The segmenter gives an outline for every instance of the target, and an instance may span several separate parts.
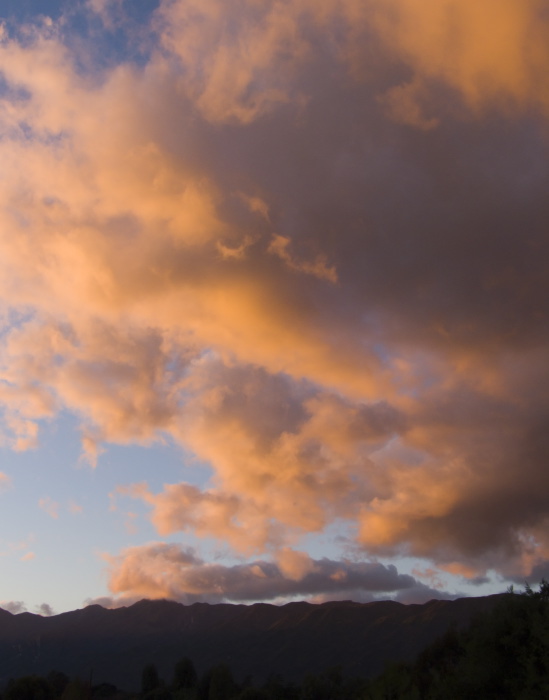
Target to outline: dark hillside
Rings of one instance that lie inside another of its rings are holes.
[[[466,699],[499,700],[547,700],[549,696],[549,582],[542,580],[539,591],[534,591],[528,586],[523,594],[503,596],[493,608],[476,617],[469,626],[460,630],[452,629],[421,652],[413,664],[394,663],[370,684],[367,695],[370,700],[385,700],[392,697],[401,700],[419,700],[425,698],[431,700]]]
[[[141,670],[148,662],[156,663],[161,676],[169,678],[175,663],[183,656],[191,657],[200,672],[221,662],[228,663],[238,679],[250,675],[259,682],[275,672],[288,679],[300,679],[308,672],[316,674],[338,664],[347,676],[371,676],[380,672],[389,660],[411,661],[429,644],[453,625],[463,627],[478,613],[492,608],[499,596],[451,601],[434,600],[422,605],[405,605],[390,601],[361,604],[347,601],[314,605],[302,602],[278,606],[264,604],[240,605],[198,603],[190,606],[168,601],[141,601],[130,607],[111,610],[93,606],[47,618],[27,613],[15,615],[0,610],[0,687],[10,678],[32,674],[45,675],[52,669],[87,679],[92,671],[94,682],[110,682],[122,688],[133,689],[139,686]]]

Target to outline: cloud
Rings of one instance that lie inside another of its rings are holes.
[[[49,617],[55,614],[54,610],[53,609],[50,605],[46,603],[42,603],[42,604],[36,606],[36,610],[37,614],[44,616]]]
[[[12,481],[10,477],[4,473],[0,471],[0,492],[6,491],[7,490],[11,487]]]
[[[20,557],[20,561],[30,561],[34,559],[36,555],[35,554],[33,551],[29,551]]]
[[[474,108],[485,107],[485,102],[539,106],[547,113],[549,95],[541,77],[549,59],[547,45],[548,29],[544,3],[537,0],[506,0],[502,3],[491,0],[480,5],[472,0],[445,0],[435,5],[420,4],[410,0],[392,0],[373,3],[377,11],[376,21],[384,41],[423,78],[440,80],[459,90]]]
[[[285,550],[280,556],[282,564],[261,560],[231,566],[202,562],[191,549],[184,549],[176,545],[157,542],[124,550],[118,557],[106,557],[110,567],[110,588],[115,597],[111,604],[118,604],[143,598],[168,598],[188,603],[199,601],[213,602],[228,601],[234,602],[275,599],[294,596],[339,595],[345,592],[357,592],[393,594],[409,589],[421,589],[422,585],[411,576],[398,573],[396,567],[375,562],[338,562],[327,559],[313,560],[304,552]]]
[[[5,84],[0,104],[0,295],[5,323],[0,345],[0,395],[4,443],[22,451],[39,445],[40,425],[66,409],[80,421],[84,457],[94,464],[105,443],[149,445],[171,439],[213,468],[208,484],[171,483],[154,492],[147,484],[126,485],[124,493],[145,501],[160,537],[184,531],[221,540],[239,553],[272,562],[269,576],[287,592],[316,574],[295,550],[304,537],[342,523],[356,533],[357,544],[371,556],[415,555],[475,580],[492,569],[505,576],[528,574],[548,560],[547,397],[548,308],[547,95],[545,80],[549,26],[537,0],[476,3],[453,0],[422,4],[406,0],[255,2],[164,0],[152,15],[140,60],[85,61],[57,24],[28,27],[1,40],[0,63]],[[92,2],[87,9],[124,28],[118,3]],[[164,592],[161,581],[152,575],[120,589]],[[41,506],[55,518],[57,505],[45,498]]]
[[[125,19],[123,9],[123,0],[87,0],[86,4],[91,13],[97,15],[107,29],[112,30],[123,23],[123,19]]]
[[[54,519],[58,519],[59,515],[59,504],[51,499],[48,495],[47,497],[40,498],[38,503],[39,507],[47,513],[50,517]]]
[[[211,536],[228,541],[241,552],[262,551],[267,547],[281,545],[304,533],[320,531],[335,517],[358,517],[364,502],[373,493],[375,481],[381,481],[369,456],[386,444],[405,427],[402,415],[387,403],[354,404],[331,394],[318,393],[309,387],[297,388],[284,378],[270,378],[262,371],[237,369],[228,371],[218,363],[207,368],[208,388],[201,386],[196,403],[190,400],[184,413],[187,425],[185,440],[199,457],[217,466],[217,486],[206,491],[185,483],[166,485],[160,494],[152,494],[144,483],[118,490],[152,505],[152,521],[161,535],[190,530],[201,536]],[[365,482],[366,474],[371,479],[370,487]]]
[[[295,73],[307,58],[309,48],[304,29],[297,20],[307,3],[299,3],[297,10],[287,3],[267,3],[261,6],[246,1],[239,7],[230,7],[218,0],[180,2],[176,0],[162,3],[156,18],[162,44],[181,64],[183,89],[209,120],[249,123],[265,113],[299,97],[299,92],[291,90]]]
[[[25,550],[29,550],[35,538],[35,534],[30,533],[25,540],[21,540],[12,542],[7,542],[5,550],[0,552],[0,556],[8,556],[14,553],[21,552]]]
[[[1,608],[14,615],[19,614],[23,612],[27,612],[27,609],[25,605],[22,601],[2,601],[0,604],[0,608]]]
[[[277,553],[277,565],[280,572],[286,579],[300,581],[306,576],[315,570],[315,564],[308,554],[287,548],[281,548]]]
[[[83,513],[83,507],[79,504],[74,501],[70,500],[68,506],[69,512],[74,515],[79,515]]]
[[[298,262],[293,259],[288,249],[291,240],[287,237],[275,234],[268,248],[268,252],[279,257],[290,269],[295,271],[313,275],[321,279],[325,279],[334,283],[337,282],[337,273],[335,269],[327,266],[326,261],[323,257],[318,257],[313,261],[308,261]]]

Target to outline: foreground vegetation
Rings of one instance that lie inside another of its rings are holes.
[[[113,700],[450,700],[546,700],[549,696],[549,583],[543,580],[538,591],[533,591],[528,585],[523,593],[517,595],[511,590],[493,610],[478,617],[465,631],[452,630],[423,651],[414,664],[396,663],[375,679],[344,679],[339,668],[330,669],[318,676],[307,675],[300,684],[289,683],[275,676],[259,687],[249,679],[237,684],[228,666],[221,664],[198,676],[191,660],[183,657],[174,669],[172,680],[167,683],[160,679],[155,666],[151,664],[142,669],[141,693],[126,693],[109,684],[93,686],[82,680],[71,680],[62,673],[52,672],[45,678],[30,676],[10,681],[0,696],[0,700],[83,700],[105,698]]]

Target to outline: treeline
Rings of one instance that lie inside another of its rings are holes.
[[[490,611],[475,618],[467,629],[460,631],[452,629],[424,650],[413,664],[395,664],[371,682],[366,699],[375,700],[547,700],[549,696],[549,583],[543,579],[537,592],[527,585],[523,593],[515,594],[512,588],[499,604]]]
[[[108,683],[97,685],[78,679],[71,681],[64,673],[52,672],[47,677],[29,676],[10,681],[1,696],[0,700],[94,700],[98,699],[121,700],[323,700],[351,700],[364,697],[369,684],[366,679],[345,680],[339,668],[332,668],[320,675],[307,675],[301,684],[284,681],[280,676],[273,676],[260,686],[255,686],[250,678],[239,684],[234,678],[230,668],[225,664],[218,664],[199,677],[191,660],[183,657],[176,665],[172,681],[167,683],[160,679],[154,663],[143,668],[140,693],[125,692]]]
[[[45,678],[30,676],[10,681],[0,696],[0,700],[92,700],[103,698],[114,700],[467,700],[545,700],[549,697],[549,583],[543,580],[538,591],[533,591],[528,585],[523,593],[515,594],[512,590],[489,612],[477,617],[466,630],[451,629],[441,638],[424,650],[413,664],[395,663],[374,679],[345,679],[338,667],[332,668],[319,675],[307,675],[301,683],[290,683],[279,677],[272,677],[260,685],[255,685],[250,678],[237,683],[228,665],[221,664],[199,675],[190,659],[184,658],[177,663],[168,682],[162,680],[153,664],[147,665],[142,672],[140,693],[126,693],[107,683],[94,686],[83,680],[70,680],[64,673],[52,672]]]

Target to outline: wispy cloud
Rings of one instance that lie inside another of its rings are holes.
[[[79,515],[83,513],[83,507],[79,504],[77,502],[70,500],[68,506],[69,512],[74,515]]]
[[[0,471],[0,493],[9,489],[12,485],[12,481],[10,477],[4,473]]]
[[[59,515],[59,503],[55,502],[49,496],[45,496],[47,497],[40,498],[38,504],[41,509],[49,515],[52,519],[58,519]]]
[[[15,553],[19,553],[25,550],[29,550],[35,540],[35,535],[31,532],[26,539],[12,542],[5,543],[0,551],[0,556],[7,556],[11,555]]]

